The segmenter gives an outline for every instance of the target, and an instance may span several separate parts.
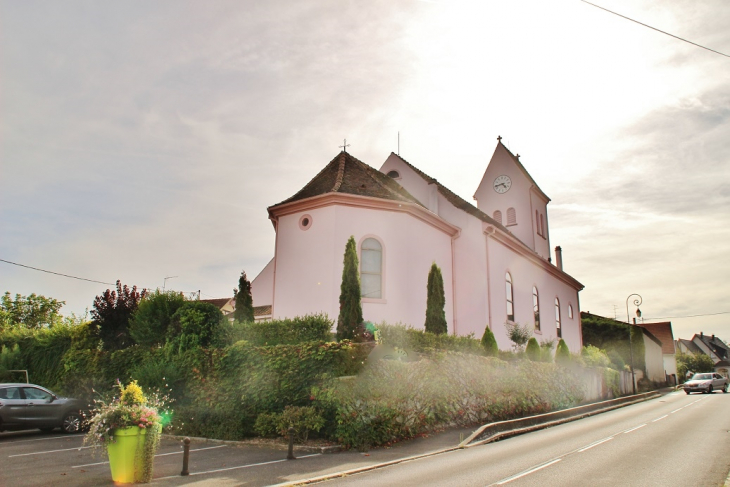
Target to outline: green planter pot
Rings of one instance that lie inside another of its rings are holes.
[[[144,475],[145,469],[143,452],[147,429],[136,427],[129,427],[116,430],[114,433],[115,442],[107,444],[107,450],[112,476],[112,480],[116,483],[126,483],[145,482]]]

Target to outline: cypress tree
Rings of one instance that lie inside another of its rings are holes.
[[[487,326],[481,340],[481,345],[485,352],[486,356],[496,356],[498,353],[498,346],[494,335],[489,326]]]
[[[341,286],[341,292],[339,300],[340,306],[340,312],[338,318],[336,336],[338,340],[348,339],[353,340],[359,327],[363,321],[361,302],[361,294],[358,267],[358,260],[354,235],[348,239],[344,255],[344,262]]]
[[[251,284],[247,279],[245,271],[243,271],[239,279],[239,285],[238,289],[234,289],[235,302],[234,319],[240,322],[253,322],[254,320],[253,304],[251,292]]]
[[[534,361],[539,361],[541,354],[541,350],[536,338],[532,337],[527,342],[526,350],[526,354],[529,360]]]
[[[555,356],[555,362],[560,365],[568,365],[571,359],[570,352],[564,340],[560,339],[557,346]]]
[[[432,265],[428,275],[427,288],[427,305],[425,325],[425,331],[436,334],[443,334],[447,333],[447,324],[445,314],[445,297],[443,280],[440,268],[434,262]]]

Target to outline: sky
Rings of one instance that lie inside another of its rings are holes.
[[[275,235],[266,208],[295,194],[337,154],[346,137],[350,154],[376,168],[394,151],[470,202],[500,136],[552,201],[548,207],[551,245],[563,247],[564,269],[586,287],[580,294],[581,310],[626,321],[626,298],[639,293],[646,321],[672,321],[675,337],[690,338],[701,331],[730,341],[730,58],[673,38],[577,0],[457,0],[137,1],[124,2],[0,0],[0,259],[99,282],[72,279],[0,262],[0,292],[43,295],[65,301],[62,314],[82,314],[117,278],[125,284],[200,293],[202,298],[230,297],[243,269],[252,280],[273,256]],[[730,13],[725,0],[595,0],[600,6],[725,54],[730,54]]]

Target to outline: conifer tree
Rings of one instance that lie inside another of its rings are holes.
[[[238,289],[234,289],[235,302],[234,319],[235,321],[244,322],[253,322],[254,320],[253,304],[251,292],[251,284],[247,279],[245,271],[243,271],[239,279],[239,284]]]
[[[425,325],[425,331],[436,334],[443,334],[447,333],[447,324],[445,314],[445,297],[443,280],[440,268],[434,262],[432,265],[428,275],[427,288],[427,305]]]
[[[339,300],[340,306],[340,312],[338,318],[336,336],[338,340],[348,339],[353,340],[357,332],[358,327],[362,324],[363,320],[361,301],[361,293],[358,268],[358,260],[355,240],[353,235],[347,241],[344,257],[344,263],[341,286],[341,292]]]
[[[481,345],[485,352],[486,356],[496,356],[498,353],[498,346],[494,335],[489,326],[487,326],[481,340]]]
[[[568,365],[571,359],[570,352],[564,340],[560,339],[556,348],[555,358],[555,362],[560,365]]]
[[[541,350],[536,338],[532,337],[528,340],[525,352],[528,359],[532,361],[539,361],[541,354]]]

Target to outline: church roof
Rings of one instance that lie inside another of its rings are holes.
[[[502,143],[501,138],[498,138],[498,147],[501,146],[505,150],[516,165],[526,177],[534,186],[535,188],[548,202],[552,200],[543,192],[522,164],[517,156],[516,156]]]
[[[296,194],[272,207],[329,193],[340,193],[371,197],[412,203],[423,206],[418,200],[392,179],[354,157],[347,152],[341,151],[333,160]]]

